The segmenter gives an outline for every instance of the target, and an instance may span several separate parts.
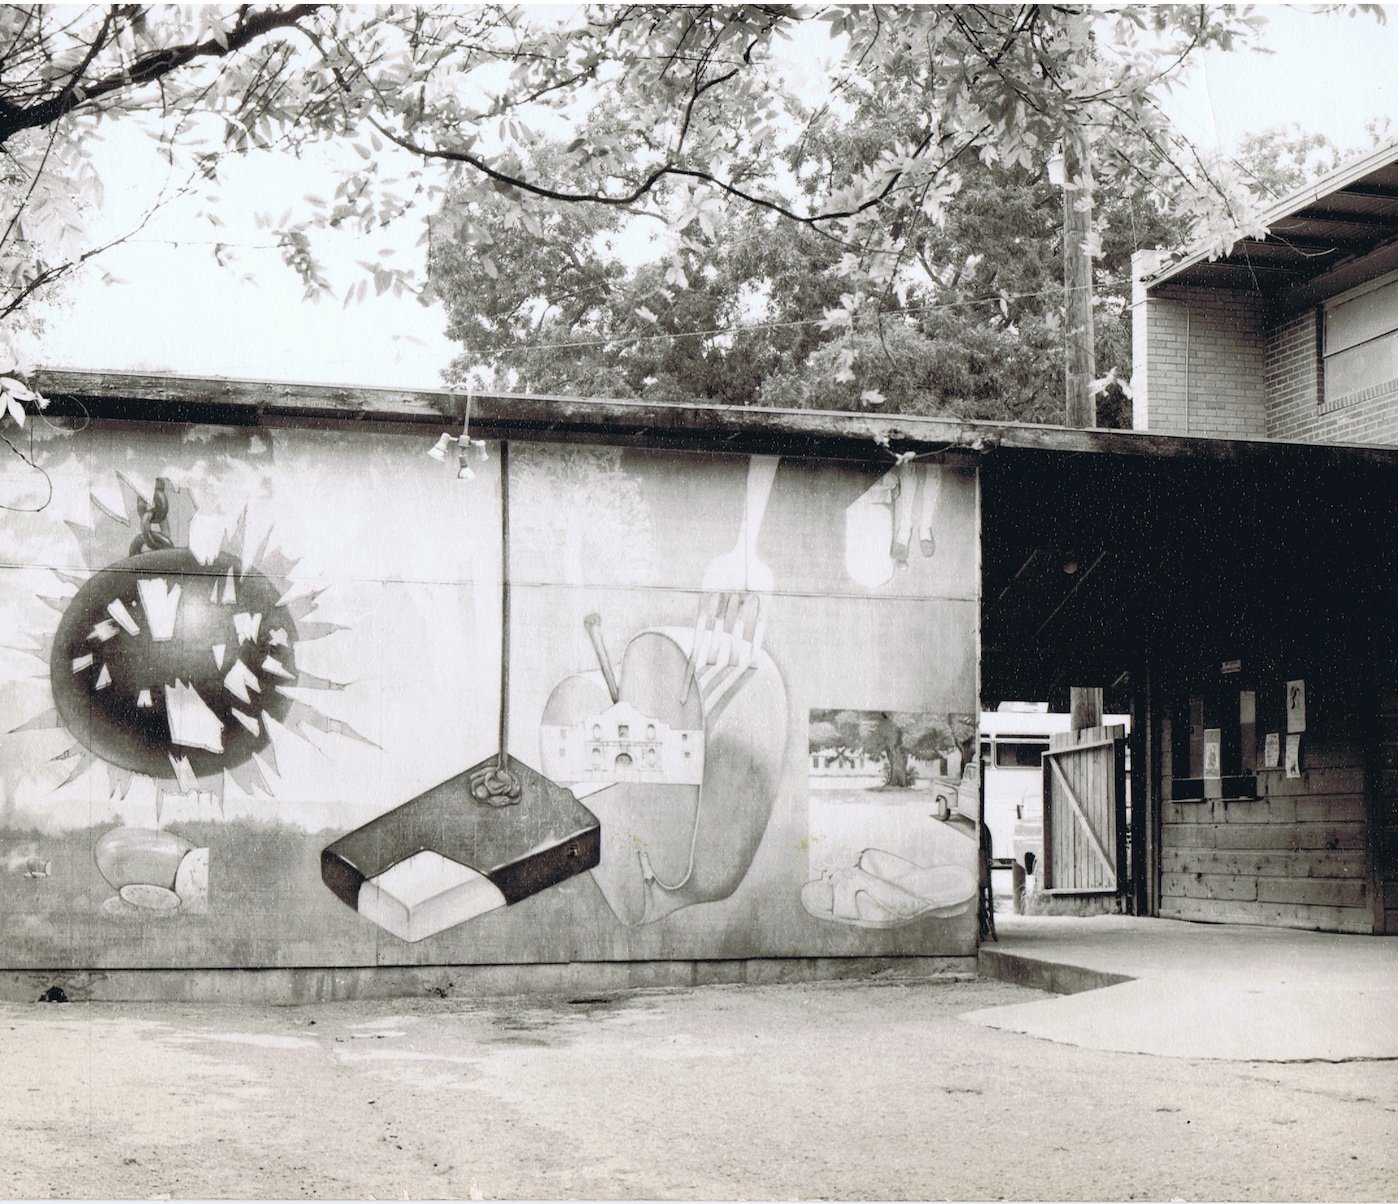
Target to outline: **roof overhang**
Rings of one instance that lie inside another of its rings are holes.
[[[1211,257],[1207,251],[1196,251],[1144,281],[1149,290],[1186,287],[1240,291],[1267,298],[1292,311],[1398,267],[1398,143],[1392,143],[1286,196],[1261,217],[1266,235],[1240,239],[1225,256]]]
[[[997,450],[1059,456],[1103,456],[1264,465],[1287,473],[1370,464],[1398,469],[1398,447],[1296,443],[1266,439],[1221,439],[1132,431],[970,421],[953,418],[657,402],[455,390],[408,390],[170,374],[45,369],[35,374],[34,385],[52,401],[51,414],[130,422],[180,422],[235,426],[350,426],[354,428],[428,432],[461,425],[469,403],[471,433],[484,438],[603,443],[716,452],[765,453],[884,463],[909,450],[923,457],[976,458]]]

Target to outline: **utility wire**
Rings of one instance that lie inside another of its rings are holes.
[[[771,322],[748,323],[694,330],[617,336],[544,343],[515,344],[513,349],[524,352],[585,348],[688,338],[701,338],[757,331],[830,325],[825,317],[808,319]],[[997,302],[1061,296],[1061,285],[1049,289],[1020,293],[994,294],[878,312],[873,316],[877,318],[942,311]]]

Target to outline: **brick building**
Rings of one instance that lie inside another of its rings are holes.
[[[1398,220],[1398,146],[1391,145],[1292,194],[1264,216],[1267,236],[1241,240],[1226,257],[1210,260],[1202,251],[1164,268],[1152,252],[1137,253],[1133,299],[1134,427],[1169,434],[1375,444],[1398,443]]]

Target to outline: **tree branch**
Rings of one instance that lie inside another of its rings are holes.
[[[277,30],[298,27],[301,21],[325,6],[319,3],[299,4],[283,10],[271,9],[250,13],[222,42],[212,39],[153,51],[139,57],[126,68],[110,74],[88,86],[67,88],[52,98],[26,107],[18,107],[0,101],[0,148],[18,132],[51,125],[76,108],[115,93],[157,80],[199,59],[226,57]]]

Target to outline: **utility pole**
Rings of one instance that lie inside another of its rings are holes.
[[[1092,222],[1092,184],[1089,161],[1070,138],[1065,148],[1063,197],[1066,392],[1066,425],[1086,429],[1096,425],[1096,413],[1092,382],[1095,376],[1094,345],[1092,258],[1089,248]]]
[[[1087,428],[1096,426],[1095,398],[1092,385],[1095,375],[1091,238],[1092,226],[1092,184],[1090,156],[1085,143],[1081,146],[1071,136],[1065,141],[1063,161],[1066,423],[1070,427]],[[1071,687],[1070,726],[1073,731],[1100,726],[1102,719],[1102,691],[1100,687]]]

